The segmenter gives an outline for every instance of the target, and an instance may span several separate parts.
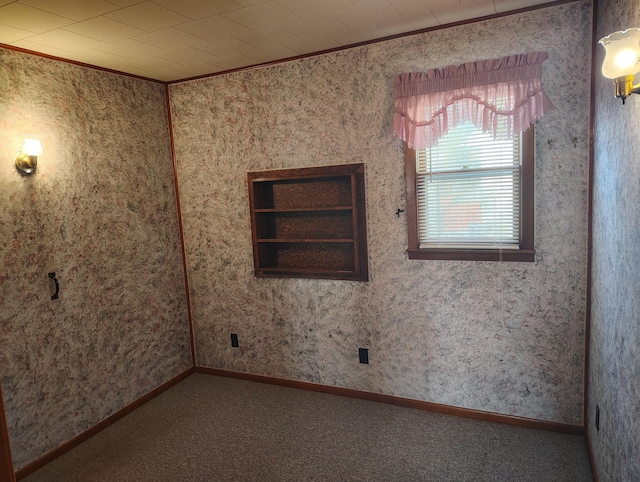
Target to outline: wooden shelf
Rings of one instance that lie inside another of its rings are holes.
[[[309,273],[315,276],[308,276],[313,278],[320,277],[316,275],[325,273],[327,276],[333,278],[337,274],[350,275],[354,272],[348,270],[342,271],[333,269],[329,270],[313,269],[305,270],[307,269],[298,268],[294,270],[296,274],[302,274]],[[277,268],[263,268],[264,276],[267,276],[271,273],[275,274],[290,273],[294,272],[293,270],[285,268]],[[290,276],[293,277],[301,277],[299,276]]]
[[[368,260],[366,238],[366,225],[364,179],[364,163],[320,167],[249,172],[248,176],[255,274],[259,277],[299,277],[359,280],[368,281]]]
[[[300,208],[278,209],[272,209],[274,208],[266,209],[255,209],[255,213],[289,213],[304,212],[343,211],[351,211],[353,207],[349,206],[340,206],[336,207],[330,207],[308,208]]]
[[[355,239],[333,239],[329,238],[307,239],[297,239],[293,238],[289,239],[285,238],[276,239],[258,239],[257,242],[262,243],[353,243]]]

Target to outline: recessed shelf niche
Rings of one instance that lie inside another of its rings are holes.
[[[293,277],[368,281],[368,269],[364,177],[364,163],[329,166],[248,172],[248,179],[255,275],[259,277]]]

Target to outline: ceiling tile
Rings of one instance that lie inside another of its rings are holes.
[[[141,35],[147,33],[144,31],[106,17],[101,16],[92,19],[70,25],[64,28],[65,30],[106,42],[113,42]]]
[[[157,80],[168,81],[184,78],[186,77],[184,73],[179,71],[177,64],[164,62],[159,63],[152,59],[151,62],[141,62],[94,50],[89,50],[71,54],[69,57],[73,60],[121,72],[125,72],[131,74]]]
[[[471,8],[475,7],[488,6],[494,9],[495,12],[495,8],[494,1],[492,0],[459,0],[461,7],[459,8]]]
[[[360,26],[356,29],[350,29],[344,34],[333,34],[329,36],[336,41],[342,46],[349,45],[385,37],[387,36],[385,31],[375,24],[370,24],[366,26]]]
[[[451,5],[459,2],[456,0],[388,0],[389,2],[398,13],[403,16],[408,17],[430,13],[432,9],[442,5]]]
[[[231,70],[249,66],[256,64],[256,60],[252,58],[244,56],[240,54],[234,54],[232,55],[221,56],[216,62],[216,65],[220,66],[221,71]]]
[[[191,19],[187,18],[158,5],[147,1],[107,14],[109,18],[149,32],[150,32],[187,22]]]
[[[247,32],[247,28],[221,16],[214,16],[190,22],[176,26],[175,28],[208,40],[216,40],[236,34]]]
[[[142,69],[151,71],[152,70],[163,70],[167,69],[172,70],[179,70],[180,64],[156,57],[148,55],[142,58],[137,58],[135,63],[136,67]]]
[[[350,32],[349,28],[329,13],[323,13],[313,18],[297,19],[294,21],[278,24],[295,35],[301,37],[308,35],[325,35],[332,38],[347,34]]]
[[[96,50],[106,52],[124,57],[135,59],[148,57],[163,53],[165,50],[133,39],[126,39],[120,41],[102,45],[94,48]]]
[[[539,4],[541,2],[534,0],[494,0],[495,5],[497,13],[501,13],[522,8],[524,8]]]
[[[367,5],[353,6],[336,10],[331,12],[335,17],[350,28],[358,28],[365,27],[378,21],[389,20],[400,16],[398,12],[385,0],[370,1]]]
[[[275,60],[296,57],[298,53],[279,44],[270,43],[262,46],[254,53],[251,55],[258,63],[271,62]]]
[[[282,28],[276,25],[273,25],[263,29],[249,31],[242,33],[233,35],[233,37],[242,41],[255,47],[260,48],[268,44],[284,44],[287,42],[295,41],[300,38]]]
[[[205,63],[209,64],[209,71],[213,71],[211,65],[215,65],[219,57],[203,51],[184,46],[175,46],[174,48],[163,51],[157,51],[154,55],[160,58],[174,62],[183,66],[180,70],[184,71],[185,66],[194,63]]]
[[[229,37],[225,37],[214,42],[210,42],[204,50],[221,58],[226,58],[235,55],[243,56],[257,60],[258,55],[258,49],[253,46],[234,38]]]
[[[242,8],[240,5],[232,0],[217,0],[213,1],[209,0],[152,0],[156,3],[181,15],[194,19],[199,19],[228,12]]]
[[[345,4],[344,0],[305,1],[295,0],[272,0],[277,4],[284,8],[298,17],[303,18],[315,17],[316,15],[329,12],[333,10],[344,8]]]
[[[37,33],[40,33],[59,28],[72,23],[72,20],[31,7],[17,3],[13,3],[0,8],[0,23],[17,28]]]
[[[6,25],[0,24],[0,43],[8,44],[34,35],[34,33],[29,31],[16,28]]]
[[[223,16],[249,29],[258,29],[268,24],[276,24],[280,25],[297,20],[297,17],[282,7],[272,1],[267,1],[257,5],[245,8],[224,14]]]
[[[350,0],[350,3],[359,8],[379,8],[382,4],[392,5],[388,0]],[[348,1],[343,3],[349,3]],[[345,5],[342,6],[345,7]],[[458,0],[453,0],[456,1]]]
[[[124,72],[132,68],[136,65],[134,60],[115,55],[110,53],[99,51],[91,49],[71,53],[68,57],[72,60]]]
[[[117,5],[121,7],[128,7],[135,4],[143,3],[144,0],[106,0],[110,3]]]
[[[323,51],[340,47],[340,45],[334,40],[324,35],[309,35],[304,37],[293,37],[296,39],[289,42],[283,42],[283,45],[296,52],[300,55]]]
[[[213,65],[207,63],[193,62],[186,66],[183,66],[178,69],[180,73],[181,77],[178,78],[185,78],[198,76],[211,74],[213,71],[217,71],[221,70],[221,66]]]
[[[40,44],[32,42],[27,39],[17,41],[10,44],[17,47],[33,51],[62,58],[68,58],[71,52]]]
[[[492,15],[496,13],[494,4],[491,0],[487,2],[471,3],[466,3],[464,8],[440,8],[433,10],[433,14],[440,24],[443,25],[460,21]]]
[[[47,12],[55,14],[78,21],[84,20],[101,15],[119,9],[117,5],[100,0],[93,0],[89,1],[85,0],[20,0],[20,3],[34,7]]]
[[[386,20],[376,22],[385,32],[388,35],[394,35],[423,29],[437,26],[439,25],[438,21],[430,11],[430,12],[408,18],[403,16]]]
[[[233,1],[243,7],[247,7],[255,5],[262,3],[264,3],[269,0],[235,0]]]
[[[161,30],[154,32],[144,34],[136,37],[135,40],[166,49],[169,49],[176,46],[185,46],[197,49],[204,50],[208,44],[208,41],[202,38],[172,27],[170,28]]]
[[[29,38],[30,41],[46,46],[70,52],[89,49],[106,44],[98,40],[89,38],[75,33],[62,30],[56,30],[37,35]]]
[[[178,80],[186,78],[183,72],[173,69],[147,70],[138,70],[134,69],[131,73],[142,77],[146,77],[150,79],[159,80],[166,82],[170,82],[173,80]]]

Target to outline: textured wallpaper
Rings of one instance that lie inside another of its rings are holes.
[[[164,89],[161,85],[0,49],[0,370],[15,467],[19,468],[51,450],[188,368],[191,364],[186,306]],[[21,177],[13,163],[25,137],[40,137],[44,150],[34,177]],[[55,271],[61,288],[59,301],[50,301],[51,288],[47,273]]]
[[[506,414],[573,424],[582,424],[586,272],[590,35],[591,3],[580,2],[432,32],[267,67],[173,85],[170,92],[196,343],[198,365],[333,385]],[[396,209],[405,207],[403,146],[391,133],[394,83],[396,74],[544,49],[550,54],[543,66],[543,84],[555,107],[536,128],[536,263],[498,263],[407,260],[407,217],[395,217]],[[246,171],[334,164],[365,162],[370,270],[370,282],[294,279],[255,279],[253,269]],[[369,347],[370,365],[358,364],[358,347]],[[240,348],[231,348],[229,333],[238,333]]]
[[[637,266],[640,255],[640,153],[640,96],[635,95],[627,99],[626,105],[615,99],[613,82],[599,75],[605,48],[598,46],[596,61],[598,72],[596,76],[595,133],[592,288],[588,427],[600,478],[604,481],[640,481],[640,273]],[[613,32],[633,27],[640,27],[640,9],[637,0],[600,0],[598,4],[596,38],[600,38]],[[600,431],[595,430],[595,415],[596,403],[600,408]]]

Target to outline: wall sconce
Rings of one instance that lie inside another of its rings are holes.
[[[30,175],[35,172],[37,165],[37,157],[42,154],[43,150],[40,141],[36,139],[26,139],[20,153],[16,159],[16,167],[23,175]]]
[[[633,85],[634,75],[640,72],[640,28],[631,28],[626,30],[613,33],[601,39],[599,43],[605,47],[606,53],[602,68],[602,75],[608,78],[614,79],[615,87],[615,94],[616,98],[622,98],[623,104],[626,98],[633,93],[640,93],[640,84]]]

